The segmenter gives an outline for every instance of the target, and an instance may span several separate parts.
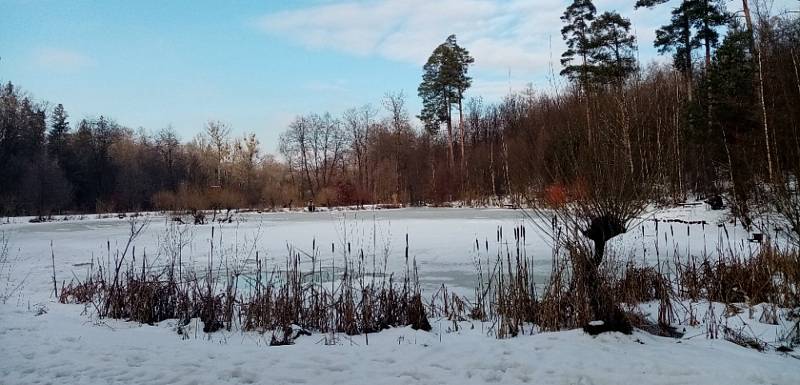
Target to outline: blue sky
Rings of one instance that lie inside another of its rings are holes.
[[[475,57],[473,96],[479,95],[488,101],[498,101],[509,89],[519,90],[531,82],[535,88],[547,89],[551,51],[556,73],[562,47],[559,18],[568,0],[433,0],[309,1],[36,1],[0,0],[0,82],[13,81],[38,99],[63,104],[74,120],[103,114],[128,127],[156,130],[171,124],[185,141],[192,138],[210,118],[230,123],[237,135],[255,131],[267,152],[275,152],[278,136],[296,114],[327,111],[334,113],[367,103],[378,106],[384,92],[404,91],[411,115],[418,113],[420,103],[416,95],[422,65],[432,49],[452,32]],[[633,0],[595,0],[598,10],[616,10],[632,19],[638,37],[642,61],[662,60],[651,47],[655,28],[668,20],[669,5],[653,10],[632,11]],[[778,5],[798,3],[791,0],[779,0]],[[732,2],[729,9],[735,9],[741,2]]]

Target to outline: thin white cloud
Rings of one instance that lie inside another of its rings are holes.
[[[560,32],[562,25],[560,18],[570,0],[367,0],[363,1],[349,0],[345,2],[319,4],[262,15],[255,20],[255,26],[261,31],[311,49],[329,50],[359,56],[377,57],[421,66],[434,48],[453,32],[475,58],[473,91],[480,89],[490,94],[506,93],[509,88],[517,90],[532,80],[537,87],[549,87],[550,65],[557,75],[561,69],[559,58],[565,47]],[[669,22],[671,4],[649,9],[634,10],[633,0],[594,0],[598,12],[615,11],[630,19],[638,41],[640,59],[643,64],[670,61],[669,55],[659,56],[652,46],[656,28]]]
[[[262,16],[255,22],[258,28],[270,34],[289,39],[312,49],[325,49],[365,56],[377,56],[392,60],[422,65],[434,47],[452,33],[457,34],[460,40],[478,60],[475,68],[506,71],[510,68],[518,70],[540,70],[547,59],[541,59],[542,37],[559,29],[561,2],[557,0],[495,2],[486,0],[375,0],[366,2],[352,2],[320,5],[278,12]],[[534,30],[522,27],[527,23],[532,25]]]
[[[75,51],[60,48],[44,47],[33,52],[33,63],[40,68],[53,71],[64,72],[72,72],[84,69],[92,66],[96,63],[90,57]]]
[[[469,49],[476,62],[472,75],[474,80],[469,95],[480,95],[490,100],[499,100],[511,90],[520,90],[535,77],[539,77],[546,72],[550,58],[548,51],[550,37],[560,29],[560,0],[520,1],[499,2],[482,0],[374,0],[370,1],[318,5],[265,15],[257,19],[256,26],[268,34],[289,40],[307,48],[336,51],[359,56],[370,56],[422,66],[435,46],[441,43],[449,34],[456,33],[460,43]],[[561,45],[561,37],[557,35],[552,40]]]

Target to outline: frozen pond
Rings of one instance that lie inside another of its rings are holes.
[[[146,218],[147,226],[135,243],[137,257],[146,252],[152,263],[164,262],[167,251],[163,245],[168,242],[176,243],[179,232],[182,242],[184,263],[207,266],[214,231],[214,262],[217,267],[222,259],[253,267],[256,250],[268,269],[284,267],[290,250],[301,254],[301,261],[310,267],[311,255],[324,266],[343,267],[345,259],[358,262],[363,252],[366,270],[372,270],[373,257],[378,271],[382,271],[385,260],[387,273],[405,272],[405,245],[408,236],[409,259],[417,263],[423,288],[429,290],[444,284],[453,289],[470,293],[476,281],[475,261],[495,258],[499,252],[515,255],[517,246],[513,236],[515,227],[524,226],[526,237],[520,244],[520,251],[532,261],[535,281],[542,284],[550,270],[553,249],[521,211],[509,209],[406,208],[391,210],[236,214],[234,223],[198,225],[178,225],[167,217],[154,214]],[[100,219],[88,215],[85,219],[44,223],[27,223],[23,218],[15,218],[0,226],[10,240],[10,245],[18,259],[15,276],[27,276],[25,292],[47,293],[46,287],[51,287],[51,241],[53,248],[58,282],[84,276],[88,265],[124,248],[130,227],[129,219],[110,218]],[[747,253],[757,246],[747,241],[747,232],[726,222],[724,212],[713,212],[700,205],[656,211],[645,216],[625,234],[610,243],[618,255],[645,260],[648,264],[675,254],[702,253],[714,254],[719,249]],[[690,225],[676,220],[705,222]],[[498,231],[503,231],[503,239],[498,243]],[[657,228],[655,218],[661,220]]]

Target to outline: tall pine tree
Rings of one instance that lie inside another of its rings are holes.
[[[454,104],[458,105],[460,112],[464,93],[471,85],[471,79],[468,75],[468,68],[474,61],[467,50],[458,45],[455,34],[450,36],[434,50],[423,68],[423,78],[418,90],[418,95],[422,98],[423,108],[419,116],[425,125],[426,130],[432,134],[437,133],[439,128],[442,123],[446,124],[449,156],[449,166],[452,171],[454,164],[454,140],[452,122],[452,108]]]
[[[596,9],[591,0],[575,0],[567,8],[561,18],[565,25],[560,31],[568,49],[562,54],[561,63],[564,67],[560,74],[578,82],[580,87],[586,91],[595,71],[590,59],[592,49],[591,24],[595,17]]]
[[[636,71],[636,60],[635,56],[636,46],[636,38],[630,33],[631,24],[628,19],[615,12],[604,12],[591,23],[592,45],[591,59],[596,66],[595,70],[599,81],[606,84],[613,83],[621,85],[625,78]]]
[[[662,53],[673,52],[673,64],[675,68],[684,74],[690,102],[694,97],[692,84],[694,77],[693,59],[692,55],[693,51],[702,47],[705,51],[704,70],[707,70],[710,65],[713,50],[718,44],[719,36],[716,29],[726,23],[729,17],[726,12],[724,3],[720,0],[682,0],[679,6],[672,10],[670,23],[663,26],[657,30],[654,45]],[[650,8],[667,2],[670,0],[637,0],[635,8],[646,7]]]
[[[69,130],[69,124],[67,120],[68,116],[62,104],[58,104],[53,111],[50,118],[51,124],[51,128],[48,134],[48,142],[47,144],[48,152],[52,158],[62,162],[65,154],[67,142],[67,137]]]

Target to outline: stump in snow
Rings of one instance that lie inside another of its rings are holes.
[[[607,332],[619,332],[628,335],[632,334],[632,327],[629,321],[623,312],[619,309],[615,309],[607,320],[600,320],[592,321],[583,327],[583,330],[590,335],[596,335]]]

